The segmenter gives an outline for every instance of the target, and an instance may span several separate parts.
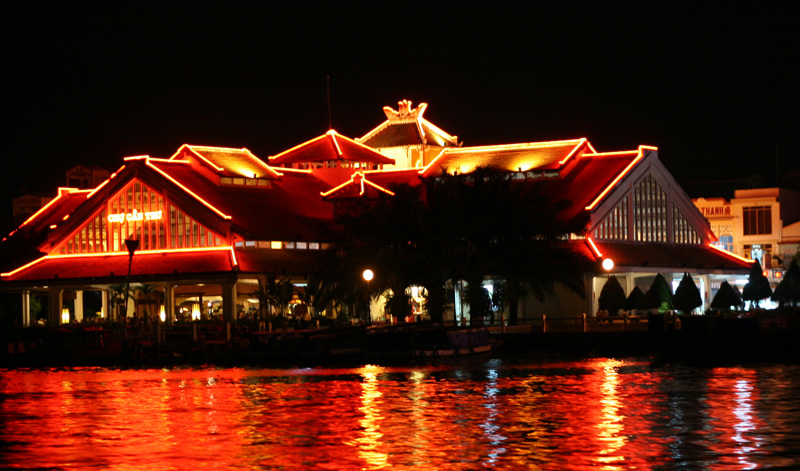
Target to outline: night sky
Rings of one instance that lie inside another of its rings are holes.
[[[327,79],[329,75],[332,127],[348,137],[359,137],[385,120],[381,107],[406,99],[430,104],[424,116],[469,146],[586,137],[600,151],[633,149],[640,144],[658,145],[660,157],[680,183],[743,178],[759,173],[774,185],[777,165],[781,174],[800,165],[797,147],[800,77],[794,69],[800,61],[799,2],[685,2],[530,2],[529,6],[498,2],[286,2],[54,2],[16,1],[0,6],[2,45],[2,162],[12,169],[2,173],[3,218],[10,215],[11,197],[40,190],[54,194],[68,168],[81,163],[117,170],[125,156],[146,154],[167,158],[183,143],[247,148],[265,159],[328,130]]]

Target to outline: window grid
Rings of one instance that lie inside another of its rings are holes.
[[[635,186],[633,194],[634,202],[634,233],[636,241],[661,242],[667,242],[667,196],[665,192],[651,175],[647,175]]]

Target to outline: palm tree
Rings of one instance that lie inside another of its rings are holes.
[[[110,301],[111,305],[114,306],[115,318],[118,319],[126,317],[128,313],[121,313],[122,307],[125,305],[126,295],[128,299],[134,300],[134,291],[130,289],[126,283],[119,283],[117,284],[109,285]]]

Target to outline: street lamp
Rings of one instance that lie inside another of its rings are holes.
[[[611,258],[607,258],[603,260],[602,265],[603,269],[607,272],[607,275],[614,267],[614,262]]]
[[[365,269],[362,274],[363,279],[367,282],[367,309],[370,323],[372,318],[371,314],[370,299],[370,282],[374,277],[374,272],[370,269]]]
[[[132,259],[135,252],[139,245],[139,240],[133,239],[125,239],[125,243],[127,250],[129,254],[129,266],[127,278],[126,290],[124,294],[125,298],[125,308],[124,312],[125,322],[127,322],[128,302],[130,283],[132,264]]]

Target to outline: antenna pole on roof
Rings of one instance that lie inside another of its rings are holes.
[[[327,75],[326,78],[327,95],[328,115],[328,130],[332,129],[331,107],[330,92],[330,75]]]

